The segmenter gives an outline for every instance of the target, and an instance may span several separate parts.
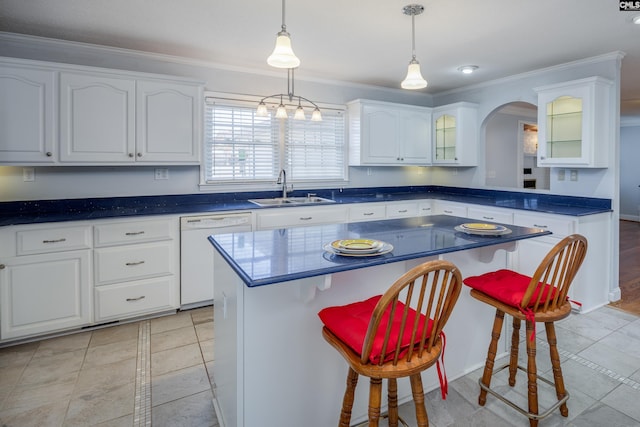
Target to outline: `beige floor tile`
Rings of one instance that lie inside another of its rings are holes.
[[[188,326],[186,327],[177,329],[173,329],[155,334],[153,336],[151,343],[151,352],[153,353],[166,350],[172,348],[183,346],[189,344],[196,343],[198,340],[193,326]]]
[[[90,347],[100,346],[108,344],[111,344],[138,338],[139,322],[114,326],[113,326],[93,331],[91,340]]]
[[[12,366],[8,367],[0,368],[0,390],[9,390],[16,385],[25,369],[25,366]]]
[[[213,340],[214,334],[213,322],[208,322],[206,323],[202,323],[195,326],[196,333],[199,341]]]
[[[207,322],[213,322],[213,306],[204,307],[190,311],[194,325]]]
[[[35,358],[45,357],[77,350],[84,350],[88,347],[92,332],[83,332],[45,340],[41,341],[39,346],[34,355]]]
[[[178,370],[203,363],[201,352],[198,344],[190,344],[188,345],[151,354],[151,366],[152,378],[169,372]]]
[[[62,378],[66,378],[66,374],[79,372],[85,357],[85,349],[66,353],[60,353],[47,357],[33,358],[25,369],[20,379],[19,384],[39,384],[59,382]]]
[[[57,401],[68,401],[72,394],[77,378],[77,373],[70,373],[60,377],[58,381],[42,384],[28,384],[15,386],[11,393],[6,399],[2,407],[2,412],[6,414],[17,414],[37,409],[39,407],[48,405],[52,403],[52,396]]]
[[[155,334],[163,332],[174,329],[177,329],[193,325],[190,313],[188,312],[181,312],[174,315],[167,316],[156,318],[151,320],[151,334]]]
[[[119,418],[134,413],[135,382],[83,394],[74,397],[70,402],[67,417],[65,421],[65,426],[85,426],[92,425]]]
[[[100,423],[96,424],[95,427],[131,427],[134,422],[134,415],[130,414],[116,419],[110,420]]]
[[[136,378],[136,358],[132,358],[113,363],[89,367],[80,371],[73,393],[76,396],[107,389],[124,384],[135,382]]]
[[[138,341],[136,336],[136,339],[131,339],[120,342],[117,342],[88,348],[83,369],[96,366],[114,363],[120,361],[131,359],[137,357],[137,349]]]
[[[207,341],[202,341],[199,343],[204,361],[209,362],[214,360],[214,340],[205,340]]]
[[[57,401],[47,405],[38,407],[32,410],[12,414],[10,415],[0,411],[0,425],[10,427],[39,427],[48,426],[46,427],[62,426],[67,408],[67,401]]]
[[[157,406],[152,409],[152,423],[153,427],[167,427],[184,426],[211,427],[219,425],[214,410],[212,400],[212,392],[209,390],[188,397],[170,402],[163,405]]]
[[[7,367],[24,366],[28,363],[33,355],[37,351],[39,344],[38,342],[24,344],[2,348],[0,348],[0,369]]]
[[[206,369],[202,363],[188,368],[172,371],[162,375],[154,377],[152,383],[152,406],[157,406],[168,402],[186,397],[203,391],[210,390],[210,384]]]

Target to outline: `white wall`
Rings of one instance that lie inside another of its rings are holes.
[[[621,126],[620,133],[620,217],[626,219],[640,221],[640,122]]]

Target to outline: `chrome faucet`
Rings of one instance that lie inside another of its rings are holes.
[[[282,169],[279,174],[276,184],[281,185],[282,185],[282,198],[287,198],[287,186],[286,173],[285,169]]]

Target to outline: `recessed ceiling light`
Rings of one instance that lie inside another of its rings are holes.
[[[470,74],[472,73],[479,68],[478,66],[474,65],[466,65],[464,66],[459,66],[457,70],[465,74]]]
[[[639,15],[632,17],[632,21],[635,25],[636,24],[640,25],[640,15]]]

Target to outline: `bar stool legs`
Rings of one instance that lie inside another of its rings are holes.
[[[350,367],[349,368],[346,384],[346,388],[343,400],[343,403],[339,423],[339,427],[350,427],[351,414],[354,401],[355,390],[358,380],[359,375]]]
[[[553,322],[547,322],[545,326],[548,343],[550,347],[550,354],[554,378],[554,382],[556,387],[556,392],[558,400],[562,400],[567,395],[562,374],[559,355],[557,348],[557,342],[554,324]],[[560,405],[560,411],[562,416],[567,417],[568,415],[568,410],[566,402]]]
[[[494,363],[497,351],[497,347],[500,336],[505,313],[497,309],[491,336],[491,340],[485,364],[484,372],[481,381],[480,379],[481,389],[478,401],[480,406],[484,406],[486,402],[486,397],[488,389],[490,386],[491,378],[494,371]]]

